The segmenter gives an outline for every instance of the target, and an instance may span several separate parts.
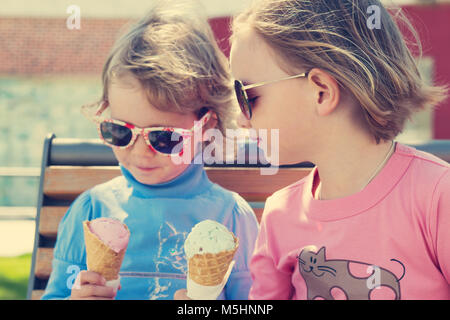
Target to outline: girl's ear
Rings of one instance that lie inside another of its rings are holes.
[[[203,128],[203,131],[205,131],[209,129],[216,128],[218,123],[218,118],[217,114],[213,111],[211,111],[211,116],[208,122],[207,122]],[[202,114],[201,115],[200,119],[201,118],[206,112]]]
[[[326,72],[320,69],[314,68],[309,72],[308,77],[309,82],[312,87],[314,97],[313,97],[316,108],[317,114],[321,116],[325,116],[331,113],[335,110],[339,103],[340,97],[340,90],[339,85],[335,79],[330,75]]]

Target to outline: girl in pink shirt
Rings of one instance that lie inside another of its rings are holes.
[[[307,177],[276,192],[267,199],[261,222],[260,231],[250,268],[253,280],[249,298],[256,299],[450,299],[450,172],[448,163],[431,155],[393,141],[410,115],[419,110],[436,105],[446,97],[446,88],[426,84],[421,78],[414,60],[399,30],[400,23],[416,35],[400,11],[395,20],[378,0],[316,0],[312,1],[288,0],[261,0],[234,19],[233,26],[231,65],[238,99],[242,110],[241,125],[258,129],[279,129],[280,164],[289,164],[311,161],[317,165]]]

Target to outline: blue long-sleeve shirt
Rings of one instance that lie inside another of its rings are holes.
[[[121,289],[117,294],[116,299],[172,299],[176,290],[186,287],[187,264],[183,247],[185,239],[195,224],[205,219],[215,220],[223,224],[237,236],[240,244],[234,258],[236,263],[225,287],[218,299],[247,299],[251,283],[249,263],[258,231],[258,224],[254,214],[247,202],[236,193],[227,190],[209,180],[202,164],[191,163],[181,175],[168,182],[155,185],[145,185],[138,182],[127,169],[121,166],[122,175],[83,193],[74,201],[59,225],[52,266],[52,272],[42,299],[64,299],[70,296],[73,283],[78,272],[86,269],[86,256],[82,221],[103,217],[114,217],[124,222],[130,230],[130,239],[121,269]]]

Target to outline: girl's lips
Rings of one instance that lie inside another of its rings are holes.
[[[158,168],[156,167],[143,167],[137,166],[135,167],[142,171],[147,172],[153,171],[154,170]]]

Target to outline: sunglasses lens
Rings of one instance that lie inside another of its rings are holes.
[[[237,80],[235,82],[235,91],[238,102],[241,110],[247,119],[251,119],[251,111],[250,106],[247,99],[245,91],[244,91],[242,86],[242,82],[241,82]]]
[[[120,147],[128,145],[132,139],[132,131],[127,127],[112,123],[108,122],[102,122],[100,125],[100,131],[103,139],[109,144],[116,146],[120,146]]]
[[[182,151],[183,143],[183,137],[178,133],[170,131],[153,131],[148,134],[148,138],[153,148],[159,152],[166,154],[176,154]]]

